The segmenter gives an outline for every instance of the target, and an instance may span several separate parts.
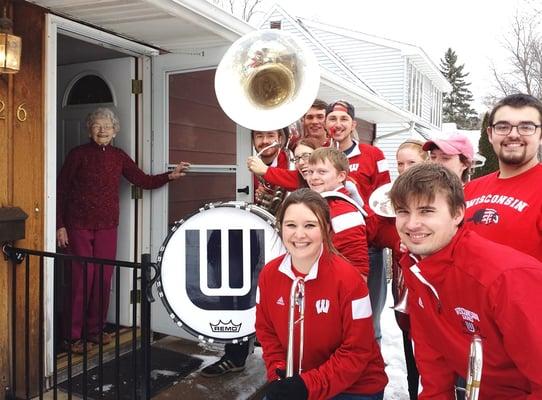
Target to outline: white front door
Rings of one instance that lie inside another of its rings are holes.
[[[228,119],[218,105],[214,91],[214,72],[226,48],[207,49],[202,54],[184,55],[172,54],[152,57],[152,72],[153,158],[152,169],[155,174],[181,161],[191,162],[192,166],[187,175],[179,181],[170,183],[165,190],[153,191],[151,199],[151,232],[150,239],[152,259],[156,260],[159,249],[167,235],[169,229],[176,220],[183,219],[206,203],[234,200],[250,202],[253,195],[251,175],[246,167],[246,159],[251,153],[251,143],[250,132]],[[186,333],[174,324],[155,292],[156,301],[152,306],[152,331],[178,336],[188,337]]]
[[[57,85],[57,120],[57,171],[59,171],[68,152],[74,147],[87,142],[89,139],[85,122],[86,116],[98,107],[112,108],[120,119],[121,130],[112,143],[122,149],[131,157],[135,158],[137,128],[135,114],[135,97],[132,93],[132,80],[135,76],[135,57],[122,58],[62,66],[58,68]],[[118,234],[117,260],[134,261],[134,254],[136,233],[135,214],[135,203],[131,196],[131,185],[123,179],[120,189],[120,214]],[[130,292],[132,288],[132,271],[122,267],[120,283],[120,325],[132,325],[132,316],[130,300]],[[115,322],[115,276],[114,274],[108,317],[109,322]],[[110,97],[106,93],[110,90]]]

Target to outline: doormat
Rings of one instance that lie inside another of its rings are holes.
[[[98,366],[87,371],[87,399],[114,400],[134,400],[134,386],[137,392],[136,398],[143,398],[141,394],[142,390],[140,377],[136,377],[134,383],[133,358],[133,353],[131,352],[120,357],[118,388],[116,382],[116,363],[115,359],[103,364],[102,393],[100,397],[99,378],[99,371]],[[201,366],[203,360],[184,354],[160,348],[151,348],[151,375],[150,379],[151,397],[182,379]],[[83,373],[71,379],[71,393],[83,397]],[[59,389],[70,392],[69,380],[59,384]],[[136,352],[137,360],[137,373],[141,373],[140,349]]]

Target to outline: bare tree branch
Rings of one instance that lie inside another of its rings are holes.
[[[496,85],[497,91],[502,95],[506,95],[520,91],[541,98],[542,94],[542,42],[539,31],[540,23],[537,14],[523,15],[516,14],[512,20],[511,31],[503,40],[503,47],[508,54],[509,71],[505,71],[499,70],[493,65],[491,69]]]
[[[263,0],[255,0],[250,7],[248,12],[247,19],[248,17],[247,21],[249,21],[251,17],[257,13],[256,7],[257,7],[262,4]]]
[[[258,10],[263,4],[266,0],[207,0],[210,2],[226,10],[232,14],[248,22],[252,19],[252,17],[258,13],[263,12]]]

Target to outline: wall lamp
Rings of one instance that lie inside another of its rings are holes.
[[[10,74],[17,73],[20,68],[20,63],[22,42],[21,38],[12,34],[12,21],[7,16],[7,5],[4,5],[2,17],[0,17],[0,73],[6,73]]]

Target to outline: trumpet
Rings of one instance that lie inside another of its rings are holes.
[[[473,337],[470,346],[467,371],[466,388],[455,388],[465,392],[465,400],[478,400],[483,364],[483,355],[482,340],[479,335],[473,335]]]
[[[258,157],[259,157],[266,151],[272,148],[276,147],[280,147],[280,144],[278,142],[274,141],[269,145],[265,147],[255,155]]]
[[[482,340],[479,335],[474,335],[470,347],[467,376],[466,395],[466,400],[477,400],[479,396],[479,391],[480,387],[483,362],[483,355]]]
[[[304,337],[304,322],[305,300],[305,283],[303,278],[297,277],[293,282],[290,292],[289,315],[289,326],[288,343],[286,367],[286,377],[292,377],[296,373],[300,374],[302,370],[303,349]],[[295,325],[299,323],[300,328],[299,333],[299,362],[297,371],[294,371],[294,333]],[[295,320],[295,311],[296,305],[299,309],[299,318]]]

